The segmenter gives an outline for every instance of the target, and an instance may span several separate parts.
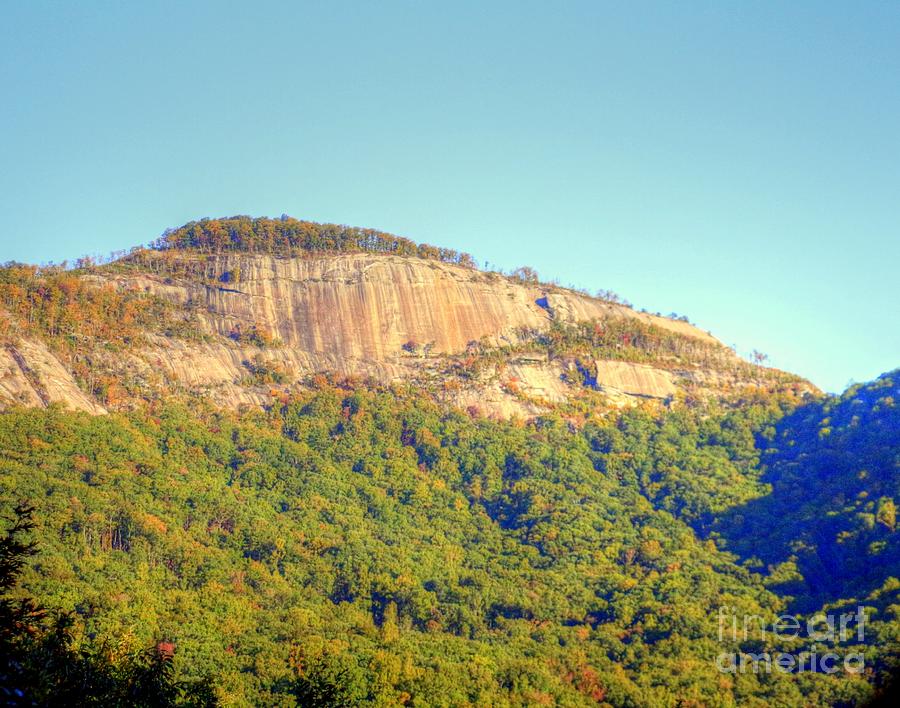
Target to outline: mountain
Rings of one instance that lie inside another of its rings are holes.
[[[792,386],[811,393],[817,390],[800,378],[747,364],[709,334],[684,321],[638,312],[618,302],[539,282],[529,268],[510,276],[476,270],[472,257],[371,231],[296,221],[238,218],[192,223],[101,267],[82,262],[77,270],[9,266],[0,273],[0,301],[7,309],[6,346],[0,358],[0,395],[5,402],[44,403],[60,400],[75,408],[95,412],[171,390],[202,394],[225,406],[262,405],[303,385],[310,375],[322,372],[367,378],[383,383],[411,380],[459,407],[475,406],[487,414],[532,416],[595,390],[617,404],[643,399],[666,400],[680,394],[693,396],[722,395],[746,385]]]
[[[636,312],[610,293],[595,297],[540,281],[528,267],[508,275],[478,271],[471,257],[370,230],[281,219],[236,218],[193,222],[103,264],[82,261],[73,269],[10,264],[1,270],[4,411],[0,415],[0,507],[10,511],[24,499],[34,506],[35,557],[16,563],[14,532],[0,539],[0,640],[8,657],[0,666],[0,690],[41,705],[72,699],[109,706],[130,694],[155,705],[471,706],[860,706],[883,690],[900,659],[900,545],[895,538],[900,454],[899,371],[831,398],[799,377],[744,361],[708,334],[682,320]],[[787,612],[806,628],[820,613],[852,615],[850,635],[773,632]],[[764,655],[809,661],[805,669],[765,669]],[[15,609],[31,600],[61,615],[60,624]],[[729,669],[729,662],[750,656],[758,668]],[[750,618],[748,634],[730,630]],[[820,658],[834,652],[835,672]]]

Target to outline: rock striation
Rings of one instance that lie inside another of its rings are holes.
[[[720,344],[711,335],[685,322],[651,315],[565,289],[532,284],[454,264],[408,256],[362,253],[285,258],[239,253],[212,256],[185,251],[175,257],[215,275],[211,278],[181,278],[136,267],[101,269],[88,276],[101,284],[158,295],[190,314],[206,336],[198,342],[163,336],[148,336],[146,345],[118,356],[95,353],[93,362],[148,387],[205,393],[222,405],[265,404],[280,386],[260,385],[248,376],[249,362],[262,362],[290,374],[291,381],[321,371],[374,378],[383,382],[415,380],[426,370],[433,369],[443,356],[463,353],[474,344],[495,346],[519,342],[524,332],[546,331],[553,321],[575,322],[601,318],[632,318],[710,344]],[[0,400],[41,406],[57,400],[94,414],[106,409],[80,389],[63,363],[38,341],[20,341],[0,354]],[[493,380],[452,394],[455,403],[479,406],[496,415],[533,414],[540,409],[539,401],[558,402],[570,395],[560,364],[535,358],[511,362],[505,377],[517,383],[518,396],[503,381]],[[667,398],[677,391],[676,375],[665,369],[622,361],[596,361],[597,388],[617,400]],[[260,346],[248,333],[262,334],[277,346]]]

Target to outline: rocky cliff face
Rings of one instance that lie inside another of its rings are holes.
[[[105,408],[81,390],[70,372],[58,358],[40,341],[21,339],[0,349],[0,405],[21,404],[27,406],[45,406],[56,401],[75,409],[97,414],[106,412]]]
[[[418,378],[426,371],[439,371],[441,357],[462,353],[475,342],[494,347],[519,341],[523,331],[545,331],[553,321],[577,322],[599,318],[632,318],[707,344],[719,344],[712,336],[684,322],[648,315],[567,290],[527,284],[456,265],[418,258],[365,253],[299,258],[238,254],[212,257],[186,253],[178,257],[200,263],[219,280],[165,277],[135,268],[101,271],[89,277],[100,282],[159,295],[191,314],[207,336],[201,343],[154,335],[145,346],[123,354],[92,353],[92,365],[104,367],[142,386],[204,392],[223,405],[262,404],[269,400],[273,389],[289,389],[287,383],[253,379],[253,365],[275,368],[294,381],[317,371],[372,377],[383,382]],[[543,402],[563,401],[572,392],[563,380],[564,365],[535,356],[509,360],[502,380],[495,377],[446,394],[458,405],[475,405],[499,415],[535,413]],[[0,395],[7,401],[20,400],[37,405],[56,400],[96,413],[104,408],[78,388],[64,365],[37,342],[23,342],[0,357]],[[668,369],[622,361],[596,361],[596,387],[618,402],[636,398],[666,398],[676,392],[680,375]],[[278,344],[261,347],[260,334]]]
[[[234,282],[223,282],[219,287],[187,282],[165,284],[159,277],[126,275],[115,279],[119,287],[146,288],[184,305],[199,306],[209,330],[225,336],[236,327],[259,326],[277,336],[285,346],[332,360],[383,362],[396,357],[407,342],[429,345],[434,353],[462,352],[469,342],[486,337],[496,343],[515,336],[517,328],[543,328],[552,316],[575,322],[609,315],[638,318],[666,329],[714,343],[716,339],[687,323],[639,313],[565,290],[550,292],[545,288],[518,283],[498,275],[420,258],[365,254],[324,257],[283,259],[266,256],[224,256],[207,260],[207,267],[218,273],[240,274]]]

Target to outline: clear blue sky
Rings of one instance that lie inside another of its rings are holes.
[[[744,354],[754,347],[769,353],[773,364],[803,374],[830,391],[900,365],[900,3],[641,3],[563,2],[425,3],[30,2],[4,2],[0,27],[0,200],[4,216],[0,260],[53,261],[145,243],[167,228],[201,216],[290,214],[302,218],[375,227],[423,241],[460,248],[503,269],[530,263],[543,277],[590,288],[611,288],[647,310],[684,313]]]

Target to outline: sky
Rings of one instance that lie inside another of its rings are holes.
[[[832,393],[900,365],[900,4],[884,2],[701,3],[511,2],[41,2],[3,2],[0,25],[0,202],[6,223],[0,236],[0,261],[55,262],[147,243],[169,228],[203,216],[278,215],[377,228],[421,241],[465,250],[497,269],[531,265],[548,281],[619,292],[638,308],[683,314],[745,355],[755,348],[768,354],[772,365],[801,374]]]

